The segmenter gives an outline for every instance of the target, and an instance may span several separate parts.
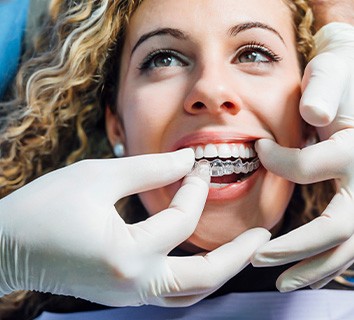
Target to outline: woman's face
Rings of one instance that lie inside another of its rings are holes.
[[[252,162],[255,141],[261,138],[273,139],[283,146],[300,147],[302,123],[298,111],[301,74],[296,52],[295,37],[290,10],[281,0],[145,0],[134,14],[128,27],[121,63],[120,82],[116,109],[125,131],[122,135],[116,116],[108,113],[107,119],[110,142],[115,143],[123,137],[129,155],[167,152],[188,147],[196,148],[197,158],[219,159],[235,162],[241,157],[243,163]],[[190,248],[211,250],[232,239],[251,227],[261,226],[271,230],[279,226],[293,190],[293,184],[260,167],[247,174],[234,174],[212,179],[208,199],[197,229],[187,242]],[[167,207],[179,186],[179,182],[168,186],[141,194],[141,199],[151,216]]]

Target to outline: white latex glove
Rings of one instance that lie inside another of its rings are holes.
[[[190,148],[169,154],[147,155],[120,159],[84,161],[43,176],[0,201],[0,290],[3,294],[20,289],[41,291],[76,296],[111,306],[129,306],[145,304],[168,306],[182,306],[195,303],[215,290],[249,263],[251,254],[271,236],[265,229],[251,230],[233,241],[204,256],[180,257],[167,257],[168,253],[192,234],[203,210],[208,191],[209,175],[201,170],[187,175],[169,208],[140,223],[129,225],[122,220],[114,208],[116,201],[125,196],[166,185],[184,177],[192,168],[194,161],[194,153]]]
[[[310,62],[306,69],[303,82],[303,96],[300,106],[301,114],[306,121],[318,127],[318,132],[322,142],[301,150],[284,148],[269,140],[258,141],[256,148],[262,164],[269,170],[294,182],[305,184],[335,178],[337,193],[320,217],[297,229],[268,243],[257,251],[252,260],[254,266],[271,266],[280,265],[299,260],[303,260],[283,273],[277,280],[277,286],[280,291],[290,291],[309,285],[313,288],[320,288],[351,265],[354,261],[354,122],[354,26],[342,23],[331,23],[320,30],[316,35],[317,56]]]

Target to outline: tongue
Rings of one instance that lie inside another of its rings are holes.
[[[223,177],[212,177],[211,180],[212,183],[218,183],[222,184],[227,183],[233,183],[237,182],[240,178],[242,174],[235,174],[234,172],[234,174],[222,176]]]

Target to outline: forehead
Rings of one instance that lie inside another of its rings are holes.
[[[200,32],[206,33],[211,32],[223,31],[233,25],[247,21],[255,21],[265,23],[278,31],[282,36],[293,38],[294,33],[292,16],[289,8],[282,0],[184,0],[144,0],[133,15],[127,30],[127,38],[132,41],[148,31],[158,28],[165,27],[172,27],[197,33]]]

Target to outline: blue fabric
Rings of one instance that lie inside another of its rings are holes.
[[[162,308],[150,306],[118,308],[99,311],[71,313],[67,314],[43,313],[37,320],[143,320],[227,320],[233,320],[237,319],[244,320],[301,320],[305,319],[318,320],[354,320],[354,291],[350,290],[300,290],[286,294],[277,292],[233,293],[212,299],[204,300],[191,307],[185,308]]]
[[[13,78],[17,69],[21,51],[21,46],[26,24],[29,4],[29,0],[0,0],[0,100],[10,82]]]

